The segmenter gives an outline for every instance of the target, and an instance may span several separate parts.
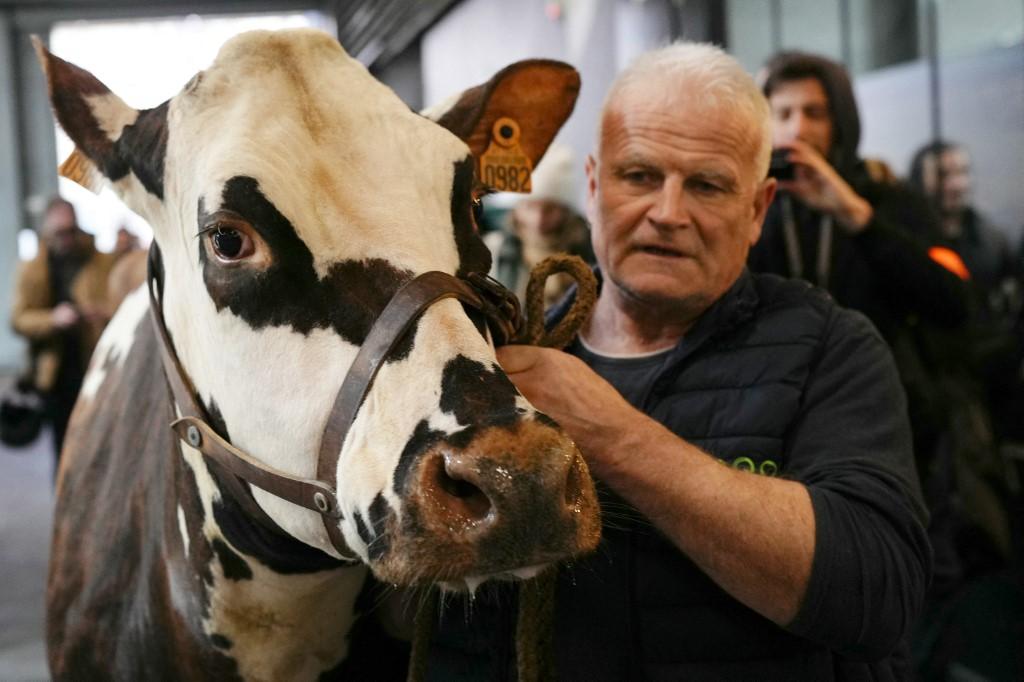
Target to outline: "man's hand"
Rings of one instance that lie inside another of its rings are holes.
[[[110,315],[104,306],[96,305],[83,305],[80,310],[81,316],[87,321],[94,324],[103,325],[109,321]]]
[[[554,349],[515,345],[498,348],[497,355],[500,365],[523,395],[538,409],[556,420],[579,447],[593,473],[599,477],[625,453],[617,447],[633,429],[641,428],[650,418],[635,409],[609,384],[578,358]]]
[[[53,326],[59,330],[65,330],[77,324],[80,320],[80,315],[74,306],[70,303],[66,302],[62,302],[53,308],[51,315]]]
[[[789,150],[788,160],[794,164],[794,180],[779,181],[778,188],[791,193],[809,207],[832,216],[846,231],[855,234],[863,230],[873,216],[873,210],[869,203],[854,191],[819,152],[799,139],[779,147]]]

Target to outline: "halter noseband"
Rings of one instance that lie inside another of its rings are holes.
[[[147,283],[150,299],[150,315],[157,333],[163,368],[175,405],[182,416],[170,425],[177,437],[215,462],[230,474],[224,478],[225,485],[250,516],[276,532],[284,533],[256,502],[244,481],[291,503],[319,513],[332,544],[343,558],[349,558],[350,550],[342,535],[338,522],[343,516],[336,493],[337,465],[345,439],[378,372],[410,327],[432,305],[446,298],[454,298],[484,314],[496,346],[512,342],[523,327],[519,303],[514,294],[486,275],[472,272],[462,279],[436,270],[421,274],[400,287],[373,324],[345,377],[336,397],[321,440],[315,479],[297,477],[265,464],[231,444],[214,430],[177,355],[164,323],[162,307],[162,283],[158,278],[159,251],[154,241],[149,253]]]

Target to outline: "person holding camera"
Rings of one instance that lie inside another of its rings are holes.
[[[96,251],[91,236],[79,229],[73,205],[56,196],[48,203],[41,227],[40,248],[35,258],[21,264],[17,273],[11,321],[15,332],[29,340],[30,376],[35,386],[46,398],[48,416],[53,425],[55,458],[59,460],[65,430],[84,377],[89,358],[110,316],[107,301],[107,284],[114,256]]]
[[[779,193],[768,212],[760,241],[751,251],[748,263],[751,270],[804,279],[829,291],[839,304],[861,311],[871,319],[891,344],[910,315],[947,329],[962,325],[968,317],[968,292],[959,277],[928,254],[938,242],[938,221],[921,194],[872,172],[872,166],[859,157],[860,122],[851,82],[843,66],[823,57],[799,52],[782,52],[770,59],[762,74],[762,88],[772,110],[774,152],[770,171],[778,180]],[[955,253],[941,254],[957,263]],[[965,275],[965,268],[955,266],[951,269]]]

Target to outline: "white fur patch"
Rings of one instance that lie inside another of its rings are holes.
[[[177,505],[177,517],[179,529],[182,539],[184,551],[186,558],[189,554],[190,544],[190,540],[184,511],[181,505]]]
[[[138,111],[126,105],[124,101],[112,93],[88,95],[84,98],[101,129],[111,142],[115,142],[119,139],[125,126],[134,124],[139,115]]]
[[[280,575],[249,558],[247,562],[253,573],[251,580],[226,580],[219,562],[215,560],[212,567],[213,584],[208,591],[210,602],[209,618],[203,621],[205,633],[227,636],[232,642],[229,654],[237,663],[241,678],[249,680],[316,680],[321,673],[334,667],[347,656],[349,646],[348,635],[356,619],[354,604],[367,574],[367,568],[361,565],[307,574]]]
[[[107,364],[116,362],[118,369],[122,368],[135,339],[135,333],[140,321],[149,311],[149,300],[146,286],[142,285],[126,297],[105,329],[91,358],[90,366],[82,385],[81,396],[92,400],[107,376]],[[159,357],[154,360],[159,362]]]

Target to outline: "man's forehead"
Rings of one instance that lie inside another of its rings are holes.
[[[814,76],[805,77],[781,81],[775,85],[768,97],[770,103],[776,104],[783,100],[791,104],[794,99],[802,104],[819,104],[828,105],[829,100],[827,92],[821,80]]]
[[[717,154],[746,159],[750,147],[757,148],[760,142],[760,127],[748,113],[726,104],[709,104],[693,99],[662,99],[661,103],[649,103],[634,107],[628,101],[608,108],[602,130],[602,152],[614,151],[617,162],[641,162],[650,160],[661,142],[682,151],[709,153],[709,160]]]

